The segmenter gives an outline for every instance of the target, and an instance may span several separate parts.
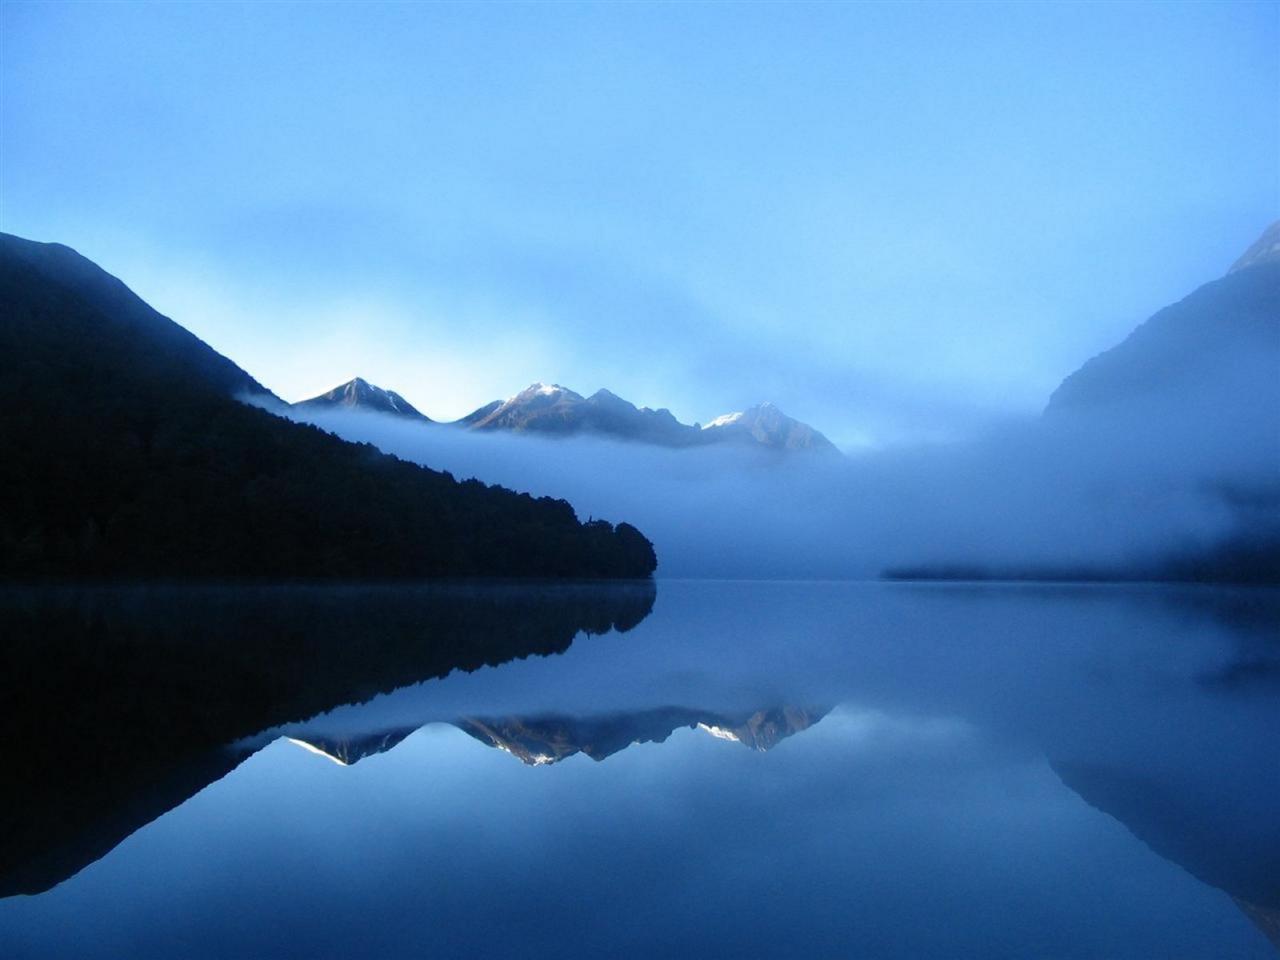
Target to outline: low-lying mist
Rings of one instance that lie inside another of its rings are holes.
[[[378,414],[347,412],[288,414],[341,436],[454,475],[569,500],[580,516],[635,523],[655,544],[661,577],[863,578],[903,569],[1022,571],[1068,570],[1089,571],[1137,570],[1167,558],[1211,550],[1230,536],[1276,534],[1280,485],[1280,454],[1272,410],[1254,407],[1254,416],[1223,431],[1220,409],[1195,414],[1130,406],[1106,414],[1061,412],[971,443],[865,453],[850,459],[721,446],[675,450],[585,436],[558,439],[471,432],[450,425],[425,425]]]

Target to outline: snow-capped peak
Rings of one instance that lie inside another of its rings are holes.
[[[702,430],[730,425],[738,421],[745,415],[742,411],[733,413],[722,415],[714,419],[702,426]]]
[[[508,398],[505,402],[510,403],[518,399],[540,396],[553,396],[572,392],[557,384],[549,384],[539,381]]]

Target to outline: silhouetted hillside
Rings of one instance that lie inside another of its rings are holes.
[[[884,572],[891,579],[1169,580],[1201,582],[1280,583],[1280,258],[1280,225],[1272,225],[1227,273],[1153,315],[1115,346],[1089,360],[1064,380],[1051,397],[1030,449],[1096,497],[1127,498],[1135,511],[1158,511],[1160,498],[1175,490],[1199,505],[1203,528],[1120,562],[1100,558],[1030,564],[1019,560],[952,559],[947,562],[906,563]]]
[[[633,526],[578,522],[570,504],[455,479],[239,402],[236,395],[275,401],[271,394],[234,364],[141,301],[120,282],[68,248],[0,234],[0,403],[9,413],[0,420],[0,503],[0,576],[12,578],[67,577],[278,577],[409,578],[451,576],[647,577],[657,565],[652,546]]]
[[[1140,405],[1145,416],[1165,419],[1174,429],[1211,420],[1230,428],[1229,415],[1277,415],[1280,389],[1280,262],[1261,260],[1204,285],[1179,302],[1163,309],[1135,329],[1123,342],[1093,358],[1065,379],[1049,400],[1047,415],[1056,416],[1072,411],[1107,413],[1118,405]]]

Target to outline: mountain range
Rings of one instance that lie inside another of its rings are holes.
[[[472,716],[455,721],[455,725],[479,741],[507,752],[529,766],[540,766],[558,762],[580,753],[599,762],[633,745],[643,743],[662,743],[679,728],[697,728],[719,739],[733,741],[760,752],[768,751],[783,740],[814,725],[829,712],[829,708],[808,709],[792,706],[783,706],[732,715],[675,707],[583,717],[560,716],[481,718]]]
[[[273,414],[281,402],[242,369],[137,297],[123,283],[68,247],[0,235],[0,404],[21,414],[0,418],[0,578],[419,578],[448,576],[645,577],[657,566],[651,543],[629,523],[580,522],[569,503],[455,478]],[[352,401],[374,393],[355,388]]]
[[[604,388],[587,397],[561,385],[537,382],[505,400],[495,400],[447,426],[478,432],[508,432],[554,438],[578,435],[590,435],[673,448],[692,448],[726,443],[778,451],[802,451],[826,454],[838,454],[837,448],[818,430],[787,415],[771,402],[760,403],[740,412],[723,415],[704,425],[682,423],[668,410],[637,406]],[[302,413],[339,409],[398,415],[425,423],[435,423],[394,392],[377,387],[358,377],[319,396],[291,405]]]
[[[652,544],[630,524],[578,520],[568,502],[519,494],[432,470],[276,415],[289,407],[229,359],[150,307],[118,280],[65,246],[0,236],[0,403],[23,414],[0,419],[0,503],[0,577],[185,577],[645,576],[657,566]],[[1280,581],[1280,225],[1275,223],[1220,277],[1151,317],[1120,343],[1085,363],[1053,392],[1041,421],[1035,456],[1056,456],[1067,475],[1123,464],[1131,472],[1098,474],[1113,492],[1151,477],[1149,462],[1169,474],[1158,478],[1210,498],[1235,531],[1215,545],[1189,537],[1179,558],[1136,560],[1123,570],[1090,566],[988,569],[952,563],[965,576],[1132,578]],[[390,413],[428,428],[547,436],[596,435],[673,448],[726,444],[771,451],[835,451],[822,434],[766,403],[698,425],[681,423],[667,410],[638,407],[604,389],[586,397],[560,385],[536,383],[504,401],[494,401],[452,424],[436,424],[397,394],[358,379],[293,408],[304,413],[336,408]],[[923,577],[941,569],[923,560],[885,573]],[[1029,451],[1001,450],[1015,465]]]
[[[532,767],[557,763],[579,753],[599,762],[631,746],[644,743],[664,743],[678,728],[698,729],[718,739],[735,742],[761,753],[770,750],[787,738],[812,726],[828,714],[831,708],[805,708],[789,705],[732,714],[678,707],[582,716],[550,714],[527,717],[464,717],[446,721],[486,745],[500,749]],[[286,739],[304,749],[346,767],[391,749],[421,727],[413,725],[338,736],[306,727],[291,731]]]

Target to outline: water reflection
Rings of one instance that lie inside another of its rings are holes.
[[[1239,784],[1209,782],[1199,775],[1165,776],[1095,763],[1056,763],[1051,764],[1063,783],[1092,806],[1116,819],[1159,856],[1181,867],[1202,882],[1225,892],[1274,944],[1280,948],[1280,833],[1274,820],[1276,796],[1265,796],[1241,803],[1249,795]]]
[[[23,745],[6,764],[6,789],[0,793],[0,896],[39,893],[110,851],[121,839],[232,770],[255,750],[232,743],[269,727],[431,678],[523,657],[563,653],[578,635],[630,630],[650,613],[656,593],[652,582],[614,584],[392,587],[160,588],[7,590],[0,593],[0,711],[10,743]]]
[[[314,613],[240,616],[240,658],[293,692],[217,725],[170,693],[152,711],[110,705],[120,688],[99,692],[93,709],[121,710],[131,724],[91,734],[95,748],[126,756],[156,722],[170,725],[160,743],[180,740],[207,748],[149,765],[177,783],[170,793],[132,773],[121,782],[136,816],[143,802],[172,805],[239,763],[237,771],[51,895],[0,903],[0,918],[41,946],[67,945],[38,924],[89,904],[124,906],[111,882],[139,870],[171,913],[194,908],[169,896],[179,851],[206,832],[201,884],[249,919],[268,909],[239,887],[249,872],[297,883],[299,898],[324,913],[322,944],[275,915],[269,925],[245,919],[232,937],[209,918],[207,955],[562,955],[564,929],[618,955],[1081,956],[1258,956],[1277,935],[1280,769],[1273,759],[1280,704],[1271,681],[1280,662],[1280,600],[1275,593],[1164,589],[676,583],[610,598],[405,600],[377,592],[358,602],[308,599]],[[227,668],[194,681],[167,667],[160,674],[215,703]],[[267,637],[295,653],[269,670],[247,651]],[[596,631],[636,625],[629,634],[571,646],[577,623]],[[335,901],[353,894],[363,904],[360,924],[346,924]],[[356,860],[300,837],[326,837],[338,829]],[[357,627],[382,617],[406,628],[374,631]],[[493,923],[485,905],[501,902],[510,922]],[[743,885],[759,889],[751,911],[741,912]],[[221,608],[199,604],[212,635]],[[312,671],[315,680],[290,686],[288,670]],[[501,666],[446,675],[447,664]],[[125,927],[156,951],[175,947]],[[105,833],[114,842],[129,831],[118,820]],[[178,628],[162,646],[183,647]],[[105,626],[116,637],[127,617]]]
[[[731,715],[672,706],[633,713],[617,713],[584,717],[551,714],[529,717],[464,717],[449,722],[485,745],[502,750],[530,766],[553,764],[580,753],[598,762],[638,743],[663,743],[679,728],[699,729],[719,739],[733,741],[763,753],[788,737],[809,728],[829,712],[829,708],[806,708],[784,706]],[[334,736],[310,728],[297,729],[285,738],[306,750],[345,766],[391,749],[416,730],[415,726],[390,730]]]

